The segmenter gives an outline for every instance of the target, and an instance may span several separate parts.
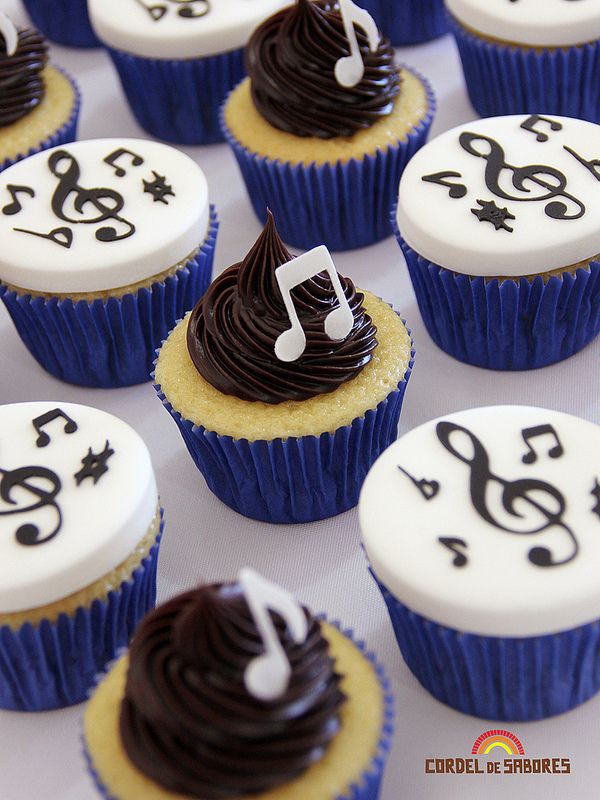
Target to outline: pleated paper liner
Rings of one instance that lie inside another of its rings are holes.
[[[96,677],[129,641],[140,619],[154,607],[156,595],[156,576],[159,548],[164,525],[162,508],[160,529],[155,542],[147,556],[134,571],[130,579],[122,583],[118,590],[109,592],[106,600],[95,599],[89,607],[79,607],[73,615],[63,613],[53,622],[45,620],[35,626],[27,623],[15,631],[7,626],[0,627],[0,708],[21,711],[42,711],[74,705],[86,699]]]
[[[220,116],[223,132],[236,157],[250,199],[257,217],[264,225],[268,208],[275,215],[279,234],[286,243],[302,249],[311,249],[324,243],[332,251],[348,250],[366,246],[391,235],[390,211],[396,200],[399,179],[408,161],[425,142],[436,110],[436,102],[429,83],[413,69],[402,67],[416,75],[426,88],[428,107],[425,117],[416,124],[404,140],[363,158],[321,164],[295,164],[260,156],[246,148],[232,135],[226,125],[223,109]]]
[[[390,39],[394,46],[400,46],[416,44],[434,39],[448,32],[448,24],[444,9],[444,0],[362,0],[360,4],[365,9],[373,16],[384,36]]]
[[[199,252],[174,274],[148,288],[139,289],[136,293],[91,302],[21,295],[0,284],[0,297],[5,304],[23,342],[34,357],[45,370],[59,379],[72,384],[100,388],[114,388],[150,381],[156,350],[180,318],[195,305],[210,283],[218,225],[215,208],[211,207],[209,230]]]
[[[37,145],[33,146],[28,150],[13,157],[0,160],[0,172],[14,164],[34,154],[47,149],[64,144],[75,141],[77,137],[77,129],[81,105],[81,94],[78,86],[74,79],[66,72],[63,69],[54,67],[68,79],[72,86],[75,98],[72,111],[68,119],[62,127],[52,133],[45,139]]]
[[[425,689],[438,700],[461,712],[487,719],[503,721],[534,721],[566,712],[587,700],[600,690],[600,674],[598,656],[600,649],[600,620],[583,626],[553,634],[529,637],[489,637],[463,632],[443,626],[414,612],[402,603],[374,576],[386,603],[399,648],[408,667]]]
[[[24,0],[24,4],[35,26],[51,41],[70,47],[87,48],[92,48],[101,46],[91,26],[87,9],[87,0]]]
[[[568,116],[600,123],[600,41],[577,46],[549,48],[535,48],[493,42],[472,34],[448,14],[450,28],[456,38],[471,104],[482,117],[525,113]]]
[[[132,111],[140,125],[156,138],[173,143],[187,145],[200,145],[220,142],[224,139],[219,122],[220,107],[230,91],[245,75],[243,48],[208,57],[182,60],[150,59],[107,48],[120,77],[122,86]]]
[[[376,751],[369,765],[363,772],[358,782],[352,784],[342,794],[335,797],[313,797],[306,800],[378,800],[385,767],[393,742],[395,716],[395,704],[389,680],[382,665],[377,659],[376,654],[368,650],[364,641],[356,639],[352,629],[343,628],[338,621],[328,622],[352,642],[373,667],[382,691],[383,701],[383,714],[381,731]],[[94,766],[93,760],[86,746],[85,738],[82,736],[83,753],[88,771],[100,795],[107,800],[126,800],[112,794],[102,781]],[[325,615],[319,615],[320,619],[327,621]]]
[[[404,241],[396,227],[396,236],[404,254],[423,321],[433,341],[444,351],[455,358],[470,365],[499,370],[525,370],[539,368],[564,360],[579,351],[600,333],[600,262],[592,262],[587,269],[579,269],[574,275],[567,273],[544,280],[540,275],[503,280],[476,277],[455,273],[431,262],[419,255]]]

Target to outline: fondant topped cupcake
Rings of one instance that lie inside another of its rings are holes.
[[[53,293],[93,292],[125,286],[156,276],[169,267],[187,259],[206,235],[209,217],[208,189],[204,174],[192,159],[172,147],[152,141],[130,139],[102,139],[69,144],[40,153],[5,170],[0,177],[0,280],[22,289]]]
[[[70,403],[34,402],[0,406],[0,425],[2,432],[0,475],[0,615],[50,604],[87,586],[113,570],[126,559],[146,535],[157,512],[158,496],[149,454],[141,438],[123,421],[100,410]]]
[[[203,57],[240,48],[245,45],[250,34],[261,21],[285,5],[288,0],[162,0],[158,2],[147,0],[87,0],[92,24],[98,36],[112,47],[144,57],[162,59],[179,59]]]
[[[600,617],[600,585],[597,578],[600,565],[600,474],[596,455],[600,444],[600,426],[557,411],[518,406],[498,406],[463,411],[432,420],[406,434],[378,459],[365,481],[360,500],[360,517],[365,549],[378,578],[408,609],[451,628],[487,636],[527,637],[557,632],[588,623]]]
[[[416,154],[409,163],[400,182],[397,216],[399,230],[408,245],[430,261],[460,273],[491,276],[530,275],[577,264],[595,257],[600,251],[600,126],[580,120],[555,116],[519,115],[478,120],[464,124],[439,136]]]
[[[450,12],[464,24],[487,36],[513,43],[537,46],[548,46],[552,47],[578,45],[600,38],[600,0],[484,0],[446,0],[446,4]]]

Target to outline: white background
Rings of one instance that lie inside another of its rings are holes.
[[[27,353],[2,306],[0,310],[0,401],[6,403],[33,400],[71,401],[93,405],[122,417],[141,434],[150,448],[167,519],[159,566],[159,600],[202,582],[234,578],[239,567],[249,564],[290,589],[315,611],[325,611],[363,636],[385,664],[397,699],[397,729],[381,800],[471,800],[509,798],[520,800],[587,800],[599,796],[600,696],[564,716],[538,723],[499,725],[459,714],[432,699],[413,678],[400,657],[382,601],[369,577],[361,550],[356,509],[321,523],[289,527],[268,525],[244,519],[223,505],[209,492],[188,455],[176,427],[159,402],[150,384],[108,391],[82,389],[63,384],[46,374]],[[417,348],[416,367],[409,384],[401,420],[401,432],[447,412],[480,405],[510,402],[545,406],[573,413],[599,423],[600,338],[567,362],[532,373],[501,374],[464,366],[437,350],[424,330],[399,248],[393,237],[373,247],[334,257],[339,271],[394,304],[410,323]],[[33,715],[0,712],[0,800],[94,800],[96,795],[84,769],[79,749],[81,707]],[[571,757],[573,773],[569,776],[440,776],[423,774],[425,757],[469,756],[474,739],[490,727],[507,727],[521,739],[528,757]],[[80,138],[112,136],[144,136],[127,107],[108,57],[101,51],[79,51],[53,46],[52,59],[75,74],[84,94]],[[185,148],[206,172],[221,222],[214,274],[242,258],[261,230],[248,201],[234,159],[225,144],[203,148]],[[423,72],[432,81],[439,103],[433,135],[476,116],[467,101],[455,45],[449,38],[400,51],[400,58]],[[21,23],[26,19],[16,0],[0,0],[0,6]]]

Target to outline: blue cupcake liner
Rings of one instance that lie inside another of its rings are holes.
[[[352,629],[342,627],[340,621],[328,621],[324,615],[319,615],[319,619],[328,622],[352,642],[373,667],[382,691],[383,705],[382,727],[376,751],[369,765],[363,772],[358,782],[352,784],[343,795],[339,795],[330,800],[378,800],[384,771],[393,741],[395,717],[395,703],[390,683],[383,666],[377,659],[376,654],[368,650],[365,641],[356,639]],[[98,792],[106,800],[125,800],[110,794],[95,768],[83,735],[82,736],[82,750],[88,771]],[[309,800],[329,800],[329,798],[317,797]]]
[[[423,687],[438,700],[461,712],[486,719],[504,721],[533,721],[563,713],[586,701],[600,690],[600,620],[559,633],[529,637],[490,637],[467,633],[443,626],[414,612],[394,596],[372,572],[386,604],[397,642],[406,664]]]
[[[360,5],[368,11],[374,18],[383,34],[390,39],[394,46],[412,45],[434,39],[448,32],[448,24],[444,8],[444,0],[361,0]]]
[[[219,126],[219,110],[228,93],[246,75],[243,48],[208,57],[182,60],[153,59],[136,56],[119,50],[107,48],[117,70],[125,94],[132,111],[140,126],[157,138],[173,143],[185,145],[205,145],[223,141],[224,137]]]
[[[400,413],[407,384],[413,368],[415,351],[411,338],[411,356],[406,372],[396,388],[373,409],[331,434],[250,441],[217,434],[184,418],[172,406],[158,384],[154,386],[159,398],[176,423],[194,463],[203,475],[209,488],[223,503],[244,516],[271,523],[299,523],[315,521],[339,514],[357,505],[361,487],[370,468],[379,455],[396,439]]]
[[[87,7],[87,0],[23,0],[25,7],[35,26],[51,41],[70,47],[89,48],[99,47],[100,43],[91,27]]]
[[[148,554],[134,571],[130,579],[122,583],[118,590],[109,591],[106,601],[95,599],[89,607],[79,607],[73,615],[61,613],[53,623],[45,619],[38,625],[26,623],[16,631],[7,626],[0,626],[0,708],[21,711],[42,711],[74,705],[86,699],[98,673],[127,645],[139,621],[155,605],[157,560],[164,526],[163,512],[161,508],[160,528],[155,542]]]
[[[458,274],[433,263],[416,253],[403,239],[394,221],[396,236],[404,255],[421,315],[429,334],[437,346],[458,360],[474,366],[498,370],[525,370],[543,367],[566,359],[584,347],[600,333],[600,262],[591,262],[588,269],[578,269],[574,275],[567,273],[544,280],[540,275],[503,280]]]
[[[72,110],[68,119],[62,127],[52,133],[43,141],[29,150],[14,157],[0,160],[0,172],[12,165],[34,154],[47,149],[75,141],[77,137],[77,129],[81,104],[81,94],[78,86],[74,79],[63,69],[54,67],[68,79],[72,86],[75,98]]]
[[[211,207],[209,230],[199,252],[174,274],[148,288],[139,289],[136,293],[91,302],[39,297],[16,293],[0,283],[0,295],[25,346],[44,369],[59,379],[77,385],[100,388],[115,388],[149,381],[156,350],[180,318],[195,305],[210,283],[218,225],[215,209]]]
[[[396,198],[399,179],[408,161],[425,143],[436,109],[436,102],[429,83],[413,69],[403,67],[418,77],[425,86],[428,104],[427,114],[407,135],[406,139],[361,159],[322,164],[295,164],[260,156],[243,146],[226,127],[223,107],[220,124],[236,158],[256,215],[264,225],[268,208],[274,214],[279,234],[290,245],[307,250],[323,244],[333,251],[347,250],[367,246],[392,234],[389,215]]]
[[[479,115],[483,117],[524,113],[529,114],[561,115],[585,119],[596,123],[600,122],[600,40],[579,46],[537,49],[489,41],[472,34],[449,15],[450,28],[456,38],[461,59],[470,100]]]

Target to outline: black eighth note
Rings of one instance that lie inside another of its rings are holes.
[[[521,434],[525,443],[528,448],[528,452],[523,455],[522,462],[526,464],[532,464],[537,461],[538,456],[534,448],[531,444],[531,440],[537,437],[548,435],[552,436],[556,442],[548,451],[548,456],[553,459],[559,458],[564,454],[564,450],[557,433],[553,426],[548,424],[538,426],[522,429]]]
[[[32,187],[25,186],[7,185],[7,190],[11,197],[12,202],[4,206],[2,209],[2,214],[9,216],[17,214],[22,210],[22,205],[18,198],[18,194],[26,194],[31,198],[35,197],[35,192]]]
[[[464,567],[468,563],[468,559],[466,555],[458,549],[459,547],[465,549],[469,548],[467,544],[463,539],[450,537],[439,537],[438,540],[442,545],[448,549],[454,554],[453,565],[458,568]]]
[[[548,123],[551,131],[556,132],[562,129],[562,124],[546,117],[536,115],[532,115],[519,126],[523,129],[529,131],[535,134],[537,142],[543,143],[547,141],[549,137],[546,133],[535,129],[535,125],[542,121]]]
[[[449,188],[449,196],[453,199],[459,199],[463,197],[467,194],[467,187],[463,184],[449,181],[448,178],[462,178],[462,174],[454,171],[443,171],[434,174],[423,176],[422,181],[437,184],[444,187]]]
[[[439,483],[435,480],[417,479],[408,472],[405,469],[398,465],[398,469],[410,479],[415,486],[421,493],[424,499],[428,501],[432,499],[438,494],[440,487]]]
[[[64,431],[67,434],[71,434],[77,431],[78,428],[77,423],[58,407],[43,414],[32,420],[33,427],[39,435],[37,439],[36,444],[39,448],[47,446],[50,442],[50,437],[46,431],[41,429],[56,419],[61,418],[65,420]]]

